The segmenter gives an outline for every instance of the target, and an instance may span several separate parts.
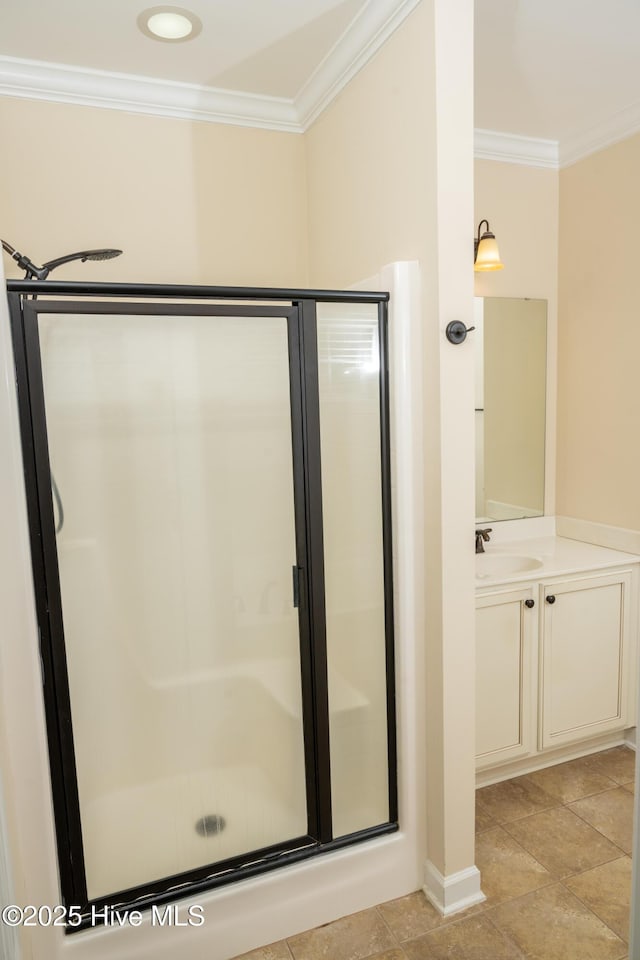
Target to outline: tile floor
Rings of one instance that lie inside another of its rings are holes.
[[[477,790],[477,860],[487,901],[444,921],[420,891],[243,955],[242,960],[480,960],[626,960],[630,893],[634,753],[624,746],[616,748]]]

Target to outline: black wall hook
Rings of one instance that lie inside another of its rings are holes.
[[[459,344],[464,342],[468,333],[475,330],[475,325],[467,328],[462,321],[451,321],[446,328],[446,336],[449,341],[454,344]]]

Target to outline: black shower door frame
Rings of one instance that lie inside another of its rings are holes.
[[[387,293],[168,285],[8,281],[8,288],[39,640],[62,905],[79,909],[83,921],[66,927],[67,933],[95,925],[105,907],[143,909],[185,897],[342,847],[398,830],[392,567],[388,365]],[[287,320],[296,555],[294,578],[299,585],[298,607],[307,815],[307,834],[268,847],[94,899],[88,898],[83,848],[64,631],[38,323],[39,316],[48,314],[275,317]],[[333,837],[332,814],[325,598],[316,303],[320,302],[377,304],[380,357],[379,392],[380,401],[381,503],[383,546],[389,821],[340,838]]]

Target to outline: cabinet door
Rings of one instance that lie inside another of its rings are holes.
[[[531,752],[534,746],[535,726],[532,715],[535,701],[531,687],[535,680],[534,658],[537,616],[534,607],[534,587],[526,586],[478,597],[476,601],[476,756],[477,768],[481,769],[524,756]]]
[[[541,663],[540,747],[545,748],[572,742],[624,727],[626,720],[626,682],[630,632],[629,612],[631,572],[625,571],[607,575],[597,575],[560,582],[541,584],[542,630]]]

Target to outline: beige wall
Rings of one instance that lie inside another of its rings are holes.
[[[307,285],[307,234],[304,142],[300,135],[233,126],[129,114],[119,111],[45,102],[0,98],[0,125],[3,141],[0,183],[0,220],[2,237],[37,263],[80,249],[113,246],[124,249],[124,256],[111,262],[68,265],[55,272],[54,279],[262,285]],[[8,277],[23,275],[5,258]]]
[[[640,163],[640,138],[639,134],[560,171],[560,250],[558,448],[558,514],[640,531],[640,447],[637,441],[637,426],[640,421],[640,392],[638,388],[638,359],[640,355],[640,328],[637,303],[638,227],[640,220],[640,193],[637,186]]]
[[[428,585],[426,599],[427,824],[429,861],[445,876],[468,868],[473,862],[472,812],[473,796],[473,666],[472,549],[473,503],[472,474],[473,415],[471,343],[455,350],[443,337],[448,320],[464,318],[471,324],[472,300],[471,254],[467,240],[471,215],[472,155],[472,104],[468,95],[473,57],[470,4],[422,3],[386,45],[307,133],[310,242],[310,276],[313,284],[331,286],[352,283],[376,273],[382,263],[404,259],[417,259],[421,270],[424,355],[426,566]],[[470,587],[468,597],[458,589],[467,564]]]
[[[501,271],[475,274],[475,295],[480,296],[509,297],[527,297],[547,299],[553,312],[557,302],[559,178],[557,171],[518,164],[477,159],[474,164],[475,182],[475,233],[480,219],[487,219],[497,239],[505,269]]]
[[[487,219],[497,239],[505,268],[501,272],[475,273],[475,292],[477,296],[489,297],[538,298],[548,302],[547,326],[547,376],[546,399],[547,413],[545,475],[545,514],[555,514],[556,452],[558,270],[559,204],[559,173],[554,170],[488,160],[476,160],[474,165],[475,181],[475,231],[480,219]]]
[[[321,116],[306,134],[309,201],[310,279],[314,286],[344,286],[375,274],[385,262],[416,259],[435,262],[435,226],[434,75],[433,58],[424,53],[433,46],[434,38],[428,3],[423,3]]]
[[[424,749],[425,764],[403,756],[429,831],[429,860],[443,877],[465,873],[473,863],[474,758],[473,435],[473,344],[454,347],[444,338],[444,328],[453,318],[472,323],[473,273],[471,264],[473,7],[471,0],[424,0],[304,137],[140,117],[76,107],[0,101],[0,120],[8,140],[0,196],[4,236],[38,260],[87,245],[122,244],[130,258],[100,265],[99,279],[178,280],[199,282],[346,285],[378,273],[384,262],[417,259],[421,275],[425,427],[413,456],[420,467],[423,453],[426,466],[425,502],[426,580],[416,604],[416,663],[428,666],[425,673],[410,668],[400,679],[403,691],[417,682],[423,721],[408,733],[415,749]],[[316,923],[364,905],[368,887],[355,892],[353,872],[327,897],[318,890]],[[236,889],[208,898],[211,920],[234,917],[225,906],[242,899]],[[46,217],[34,203],[28,218],[22,202],[27,183],[38,182],[40,195],[46,198]],[[40,892],[55,889],[50,829]],[[95,186],[65,162],[79,157],[83,168],[95,171]],[[107,956],[107,937],[92,937],[92,957]],[[34,667],[26,673],[33,705],[38,677]],[[47,792],[43,762],[37,766],[40,798]],[[260,889],[278,891],[286,879],[279,876]],[[87,277],[86,266],[76,265],[66,276]],[[157,955],[170,953],[172,940],[164,936]],[[52,956],[43,930],[40,956]],[[282,902],[274,896],[272,915],[280,919]],[[301,911],[288,907],[294,923],[303,922]],[[70,948],[59,941],[54,955],[64,955]],[[420,615],[423,591],[426,596],[426,622]],[[29,836],[24,842],[31,854],[37,844]],[[428,779],[427,800],[422,791],[425,766]],[[273,940],[286,933],[275,925]],[[96,135],[84,141],[95,123]],[[225,949],[215,944],[213,957]]]

